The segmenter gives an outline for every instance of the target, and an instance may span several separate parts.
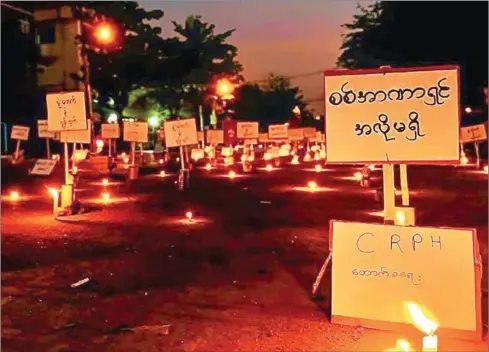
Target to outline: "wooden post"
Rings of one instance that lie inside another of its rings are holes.
[[[16,149],[14,158],[16,162],[18,160],[20,151],[20,140],[18,139],[16,143]]]
[[[407,169],[407,165],[405,164],[400,164],[400,177],[401,183],[402,201],[402,205],[405,206],[409,206],[409,190],[408,186]]]
[[[112,153],[112,139],[107,140],[109,141],[109,157],[113,156],[111,155]]]
[[[384,220],[388,221],[389,219],[390,221],[394,220],[395,212],[394,207],[395,209],[395,196],[394,173],[394,168],[392,164],[383,164],[383,184],[384,216]]]
[[[131,165],[134,166],[135,166],[135,160],[136,146],[136,142],[132,141],[134,142],[131,142],[131,159],[132,157]]]
[[[474,146],[476,155],[476,167],[478,171],[480,168],[480,155],[479,142],[474,142]]]
[[[50,139],[48,138],[46,138],[46,147],[47,155],[47,159],[51,159],[50,144]]]

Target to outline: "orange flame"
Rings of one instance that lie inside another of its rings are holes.
[[[408,310],[414,325],[421,331],[428,335],[432,335],[438,327],[438,323],[428,318],[420,306],[412,302],[408,302],[407,305]]]
[[[52,188],[49,187],[48,189],[53,198],[57,198],[59,195],[58,191],[56,189]]]

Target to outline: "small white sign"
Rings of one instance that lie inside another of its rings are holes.
[[[118,124],[102,124],[101,127],[101,132],[102,138],[107,139],[118,139],[120,136],[120,128]]]
[[[84,160],[87,158],[88,154],[88,150],[86,149],[78,149],[80,150],[75,150],[75,151],[72,155],[71,159],[77,161]]]
[[[237,138],[240,139],[257,139],[259,136],[259,123],[257,122],[238,122],[237,125]]]
[[[54,138],[55,136],[55,132],[50,132],[48,129],[48,121],[46,120],[39,120],[37,121],[38,129],[38,134],[39,138]]]
[[[87,130],[87,123],[85,103],[85,93],[82,91],[72,91],[74,92],[56,93],[50,93],[46,95],[46,99],[48,116],[48,131],[54,131],[81,130]]]
[[[316,129],[313,127],[305,127],[307,128],[303,128],[303,132],[304,138],[315,138],[316,136]]]
[[[267,133],[260,133],[259,136],[259,138],[258,138],[260,142],[264,142],[264,143],[269,141],[269,138]]]
[[[204,150],[205,149],[199,149],[195,148],[191,150],[191,159],[197,161],[204,158],[205,155]]]
[[[127,142],[147,143],[148,139],[148,124],[145,122],[124,122],[123,129],[123,140]]]
[[[172,121],[164,121],[165,139],[166,145],[169,149],[169,147],[175,147],[198,144],[198,141],[196,123],[194,117],[189,119],[178,120]]]
[[[52,172],[55,166],[57,161],[56,160],[46,159],[38,159],[35,164],[33,168],[30,172],[30,174],[34,175],[38,175],[49,176]]]
[[[229,147],[223,147],[221,150],[221,155],[227,157],[232,156],[233,152],[233,149]]]
[[[14,125],[12,128],[11,135],[11,139],[20,140],[28,140],[28,136],[29,134],[30,128],[26,126]]]
[[[91,142],[91,121],[87,119],[87,126],[89,127],[84,130],[71,130],[61,131],[60,134],[60,141],[62,142],[75,143],[90,144]]]
[[[220,144],[224,143],[224,135],[223,130],[207,130],[206,133],[207,139],[207,143],[210,144]]]
[[[462,127],[460,132],[461,142],[464,143],[477,142],[482,141],[486,141],[487,139],[487,134],[486,127],[483,123],[478,125],[469,126],[465,127]]]
[[[275,125],[269,125],[268,130],[270,140],[271,139],[287,139],[288,137],[288,129],[286,125],[284,124],[279,124]]]

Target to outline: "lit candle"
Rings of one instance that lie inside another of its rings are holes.
[[[10,198],[14,201],[18,200],[20,197],[19,193],[16,191],[12,191],[10,194]]]
[[[188,220],[189,224],[190,223],[194,220],[192,220],[193,216],[192,212],[188,211],[186,214],[186,216]]]
[[[108,180],[104,178],[102,181],[103,185],[103,186],[107,186],[108,184]]]
[[[104,193],[103,192],[102,197],[104,201],[108,201],[110,198],[110,194],[108,193]]]
[[[233,171],[230,171],[229,174],[229,178],[234,178],[236,175],[237,174]]]
[[[322,171],[322,166],[319,164],[318,163],[315,167],[315,170],[318,172]]]
[[[56,219],[57,215],[58,209],[58,199],[59,195],[58,191],[52,188],[48,188],[49,191],[53,198],[53,214]]]
[[[273,170],[273,166],[271,164],[267,164],[266,167],[266,171],[272,171]]]
[[[166,174],[164,170],[161,170],[159,175],[161,176],[159,177],[165,177]]]
[[[356,172],[354,175],[355,179],[359,181],[361,181],[363,177],[362,173],[360,172]]]
[[[425,352],[436,352],[437,350],[437,336],[433,334],[431,334],[424,337],[423,338],[423,344],[422,351]]]
[[[208,171],[212,169],[212,167],[210,163],[207,163],[205,167],[207,169],[205,170],[209,170]]]
[[[308,185],[309,189],[313,190],[313,191],[317,189],[317,183],[313,181],[309,181],[311,182],[308,182]]]

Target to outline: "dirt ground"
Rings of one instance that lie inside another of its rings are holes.
[[[380,223],[383,219],[371,213],[381,211],[382,205],[374,199],[374,190],[362,188],[351,178],[359,167],[328,166],[325,172],[315,173],[310,165],[284,166],[271,172],[259,171],[229,181],[223,169],[208,171],[198,168],[193,172],[191,189],[182,194],[176,190],[174,173],[162,178],[154,174],[145,175],[132,185],[113,178],[108,188],[112,198],[106,205],[99,199],[103,189],[101,178],[81,180],[77,194],[86,209],[84,214],[53,220],[51,202],[45,186],[60,185],[60,179],[22,178],[22,170],[2,170],[2,195],[16,188],[21,194],[21,199],[15,203],[2,196],[2,351],[348,351],[379,351],[394,347],[399,334],[348,326],[334,325],[329,322],[330,303],[327,295],[328,279],[322,284],[323,299],[311,299],[312,285],[328,252],[329,219]],[[483,324],[487,325],[487,174],[460,167],[414,167],[408,167],[413,204],[417,208],[418,225],[477,228],[484,266]],[[440,351],[487,351],[487,336],[482,343],[440,339]],[[331,190],[312,194],[292,188],[305,186],[310,179]],[[183,216],[188,210],[193,212],[195,221],[189,225]],[[74,289],[69,285],[88,277],[88,282]],[[419,335],[410,340],[420,349]],[[373,175],[380,181],[381,173],[379,169]]]

